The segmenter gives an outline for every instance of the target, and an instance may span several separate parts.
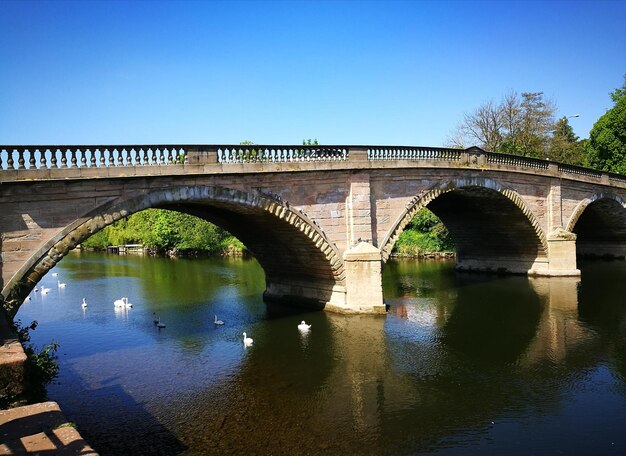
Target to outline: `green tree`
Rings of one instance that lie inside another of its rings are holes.
[[[465,114],[462,122],[457,127],[450,140],[453,146],[464,148],[473,145],[477,145],[488,151],[508,153],[543,158],[546,154],[550,138],[550,133],[554,128],[554,115],[557,106],[551,101],[545,99],[542,92],[523,92],[521,96],[514,92],[508,92],[499,104],[489,101],[483,104],[470,114]]]
[[[574,132],[566,117],[562,117],[557,122],[551,139],[550,139],[547,156],[551,160],[563,163],[567,163],[584,167],[587,163],[584,146],[584,143],[580,141],[578,137]]]
[[[589,140],[587,144],[587,149],[589,165],[597,169],[612,172],[616,172],[626,174],[626,76],[625,74],[623,87],[617,89],[610,94],[611,98],[614,102],[614,106],[598,119],[590,131]]]

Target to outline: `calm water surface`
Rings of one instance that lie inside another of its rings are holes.
[[[16,317],[26,323],[36,319],[41,324],[32,334],[35,344],[60,341],[60,375],[48,392],[101,455],[306,454],[416,455],[533,454],[626,454],[626,263],[620,262],[582,264],[582,280],[491,276],[455,273],[451,262],[389,262],[384,273],[384,296],[391,309],[386,317],[345,316],[265,306],[261,296],[264,289],[263,272],[253,259],[170,260],[133,256],[72,253],[53,270],[67,287],[59,290],[51,272],[40,283],[53,289],[46,297],[35,292]],[[112,301],[126,295],[134,308],[116,312]],[[305,336],[295,327],[303,319],[313,327]],[[255,339],[252,347],[243,348],[241,332]],[[167,326],[160,330],[152,323],[156,313]],[[214,326],[214,314],[227,323],[223,326]],[[84,296],[89,307],[80,308]]]

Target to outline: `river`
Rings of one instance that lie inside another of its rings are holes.
[[[581,265],[582,279],[531,279],[524,277],[456,273],[450,261],[391,261],[385,267],[383,282],[385,302],[391,307],[386,316],[346,316],[265,305],[262,300],[265,276],[254,259],[170,259],[71,252],[39,284],[52,287],[48,296],[33,292],[16,317],[24,323],[40,322],[31,339],[37,345],[59,341],[60,374],[47,391],[86,439],[101,455],[191,455],[224,454],[274,455],[315,454],[395,455],[552,454],[584,455],[626,454],[626,262],[595,262]],[[127,295],[133,308],[114,309],[113,301]],[[306,334],[296,328],[302,319],[313,326]],[[241,341],[244,330],[255,342],[247,349]],[[153,322],[156,315],[166,327],[159,329]],[[225,322],[224,326],[214,325],[214,315]],[[84,297],[89,306],[80,308]],[[58,289],[57,280],[67,284]]]

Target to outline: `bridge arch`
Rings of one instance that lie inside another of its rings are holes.
[[[618,204],[623,208],[626,209],[626,202],[619,196],[609,192],[598,192],[587,198],[580,201],[572,213],[568,222],[566,230],[572,232],[574,229],[581,216],[590,205],[601,200],[611,200]]]
[[[469,177],[444,181],[417,195],[410,201],[382,243],[383,261],[387,261],[399,236],[420,209],[428,207],[441,219],[453,236],[457,245],[457,267],[463,269],[504,270],[517,273],[532,273],[537,261],[547,262],[548,248],[547,238],[536,217],[517,192],[490,178]],[[482,203],[476,205],[479,198]]]
[[[322,307],[329,300],[333,287],[344,285],[345,275],[343,261],[335,244],[330,241],[322,229],[303,212],[284,203],[277,197],[259,192],[246,192],[230,188],[207,186],[176,186],[147,192],[137,196],[121,197],[100,206],[72,224],[68,225],[29,258],[22,267],[5,286],[2,294],[6,296],[5,307],[10,315],[14,317],[22,302],[44,275],[52,268],[72,249],[103,228],[134,213],[151,208],[162,208],[191,214],[224,227],[244,243],[255,255],[266,275],[266,299],[291,299],[297,297],[305,304]]]
[[[567,224],[567,230],[576,234],[576,245],[577,255],[584,256],[601,256],[622,258],[626,256],[626,200],[611,192],[598,192],[580,201],[574,210]]]

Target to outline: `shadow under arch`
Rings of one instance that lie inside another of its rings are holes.
[[[472,177],[456,179],[440,183],[416,196],[409,202],[391,230],[381,244],[383,263],[387,261],[398,238],[420,209],[427,207],[437,215],[447,227],[455,241],[457,249],[457,269],[492,271],[515,273],[532,273],[537,263],[546,263],[548,248],[547,238],[536,217],[517,192],[492,179]]]
[[[329,240],[321,228],[304,213],[273,197],[260,193],[252,193],[224,187],[196,186],[179,186],[154,191],[127,198],[120,198],[96,208],[73,224],[69,225],[34,254],[4,288],[2,294],[6,296],[5,309],[12,318],[16,314],[22,302],[44,275],[52,268],[72,249],[89,237],[107,226],[134,213],[151,208],[162,208],[191,214],[215,223],[229,231],[244,243],[254,254],[266,274],[266,291],[263,296],[269,300],[288,300],[293,303],[321,309],[329,300],[334,286],[344,285],[345,279],[343,261],[336,246]]]
[[[626,258],[626,202],[619,196],[609,192],[599,192],[581,201],[574,210],[567,225],[567,230],[576,234],[576,250],[578,256],[589,257]]]

